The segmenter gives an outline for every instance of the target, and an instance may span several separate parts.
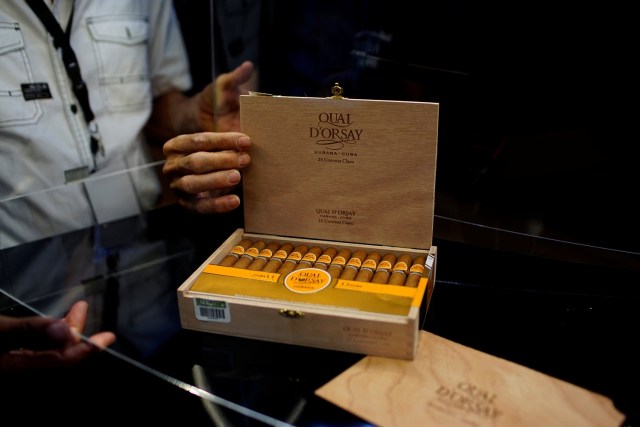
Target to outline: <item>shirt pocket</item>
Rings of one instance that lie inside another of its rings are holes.
[[[110,16],[93,17],[87,19],[87,26],[92,39],[97,62],[100,87],[103,94],[107,108],[112,111],[125,111],[137,109],[151,103],[151,90],[148,59],[148,52],[149,24],[147,16],[139,15],[112,15]]]
[[[0,82],[0,128],[17,125],[32,124],[36,122],[42,114],[40,102],[36,99],[27,101],[23,95],[21,84],[34,83],[32,70],[26,50],[23,35],[19,23],[0,20],[0,71],[2,75]]]

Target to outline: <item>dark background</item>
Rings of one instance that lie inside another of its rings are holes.
[[[291,96],[330,96],[330,86],[339,81],[347,97],[438,102],[440,106],[436,207],[436,217],[448,221],[470,223],[581,245],[638,253],[637,164],[633,101],[636,83],[631,71],[633,46],[629,10],[597,4],[566,5],[541,2],[496,7],[462,2],[435,2],[419,5],[406,1],[310,1],[276,0],[234,2],[236,18],[251,7],[261,7],[261,20],[240,24],[260,26],[260,39],[240,40],[215,32],[218,74],[240,59],[249,43],[259,43],[261,53],[254,60],[260,71],[260,91]],[[175,0],[190,53],[197,88],[211,80],[211,7],[208,0],[188,1]],[[455,238],[437,224],[433,235]],[[223,11],[216,16],[225,19]]]

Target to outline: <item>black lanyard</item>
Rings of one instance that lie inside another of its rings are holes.
[[[62,57],[67,74],[71,81],[73,91],[80,104],[86,122],[90,133],[90,145],[91,151],[94,157],[94,172],[96,167],[96,163],[95,158],[98,152],[104,155],[104,148],[95,117],[90,107],[88,89],[82,77],[78,61],[69,41],[69,35],[64,31],[47,5],[41,0],[26,0],[27,3],[42,22],[54,40],[54,46],[61,49],[62,53]],[[73,18],[73,9],[72,12],[69,23]]]

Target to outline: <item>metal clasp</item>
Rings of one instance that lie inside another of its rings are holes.
[[[95,151],[93,146],[91,147],[94,154],[98,152],[103,156],[105,155],[105,151],[98,125],[96,120],[92,120],[88,125],[90,136],[92,140],[92,144],[96,143],[95,147]]]
[[[342,95],[343,93],[343,88],[336,82],[332,88],[331,89],[332,96],[330,97],[333,99],[344,99]]]
[[[283,316],[289,318],[300,318],[304,317],[304,313],[300,311],[289,309],[282,309],[278,312]]]

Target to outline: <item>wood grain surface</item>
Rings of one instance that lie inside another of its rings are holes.
[[[622,424],[624,417],[606,397],[528,368],[456,343],[425,331],[420,331],[420,342],[416,359],[408,361],[371,356],[366,357],[316,391],[317,395],[379,427],[427,426],[505,426],[546,426],[616,427]]]

